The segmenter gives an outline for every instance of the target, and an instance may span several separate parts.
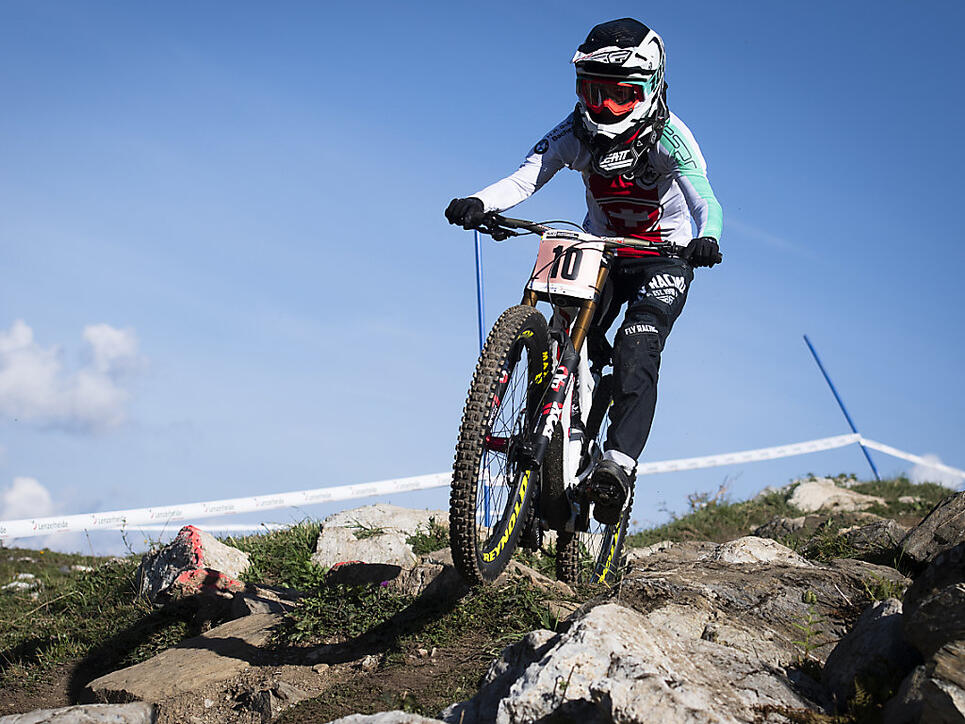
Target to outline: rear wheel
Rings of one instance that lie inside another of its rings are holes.
[[[633,502],[633,486],[620,520],[616,524],[608,525],[600,524],[589,514],[588,530],[581,532],[560,532],[557,539],[556,570],[558,579],[568,583],[592,583],[613,584],[622,573],[623,547]],[[587,448],[584,452],[584,465],[593,465],[602,454],[602,447],[608,424],[608,410],[612,399],[611,390],[611,376],[603,376],[596,387],[585,433]]]
[[[512,556],[529,516],[529,507],[539,480],[526,465],[520,452],[532,429],[549,375],[549,359],[546,320],[533,306],[515,306],[503,313],[490,333],[478,362],[465,406],[457,444],[450,502],[450,542],[455,566],[469,583],[484,583],[494,580],[504,569]]]

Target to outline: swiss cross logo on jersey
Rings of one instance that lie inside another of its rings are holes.
[[[643,237],[661,233],[658,224],[663,212],[657,187],[644,185],[635,179],[629,180],[622,177],[608,178],[594,174],[589,177],[589,187],[591,194],[606,216],[611,230],[617,235]]]

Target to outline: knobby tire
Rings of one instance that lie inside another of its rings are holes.
[[[532,306],[516,306],[504,311],[490,332],[476,367],[463,413],[456,450],[450,501],[450,543],[454,564],[464,579],[473,584],[485,584],[497,578],[512,557],[529,516],[529,508],[540,479],[518,463],[515,453],[521,441],[530,435],[541,398],[550,376],[547,326],[544,316]],[[485,505],[497,500],[488,525],[484,523]],[[521,400],[516,399],[520,378],[523,384]],[[504,392],[501,400],[494,398],[500,388]],[[496,483],[492,483],[494,467],[498,471]],[[508,491],[503,501],[501,488]]]
[[[602,525],[590,517],[589,531],[576,533],[562,531],[558,533],[556,549],[556,573],[559,580],[572,584],[591,583],[611,585],[619,579],[623,568],[623,548],[633,502],[634,489],[632,485],[626,506],[618,523],[610,525]],[[602,450],[606,429],[605,422],[612,397],[609,376],[602,378],[595,391],[590,413],[587,418],[586,440],[596,440],[598,450]],[[552,454],[548,450],[547,458]]]

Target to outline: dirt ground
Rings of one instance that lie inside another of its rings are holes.
[[[480,680],[497,654],[489,637],[472,632],[451,645],[436,650],[431,656],[421,656],[415,651],[408,652],[401,663],[386,662],[374,671],[364,672],[352,669],[333,679],[327,689],[314,699],[302,702],[282,715],[278,721],[286,724],[326,722],[353,714],[367,714],[399,709],[434,718],[450,704],[471,698],[477,691]]]
[[[449,645],[428,651],[415,646],[405,651],[364,653],[340,652],[337,664],[292,663],[308,654],[308,648],[300,655],[289,651],[276,661],[249,667],[239,677],[158,703],[158,724],[261,724],[270,720],[291,724],[301,722],[326,722],[351,714],[401,709],[434,717],[449,704],[471,698],[491,661],[502,647],[482,632],[470,632]],[[79,703],[78,697],[71,697],[70,689],[75,665],[64,666],[50,672],[32,686],[4,693],[0,700],[0,716]]]
[[[0,699],[0,716],[23,713],[37,709],[62,707],[70,705],[70,685],[72,678],[73,665],[65,665],[46,673],[41,680],[21,688],[4,690]]]

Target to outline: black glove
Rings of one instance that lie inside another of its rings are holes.
[[[722,257],[716,240],[710,237],[700,237],[692,240],[681,254],[682,258],[694,267],[711,267],[718,263],[722,263]]]
[[[445,211],[445,216],[450,223],[456,225],[461,225],[464,229],[469,230],[475,228],[484,218],[484,205],[482,201],[475,197],[469,197],[467,198],[457,198],[452,200]]]

